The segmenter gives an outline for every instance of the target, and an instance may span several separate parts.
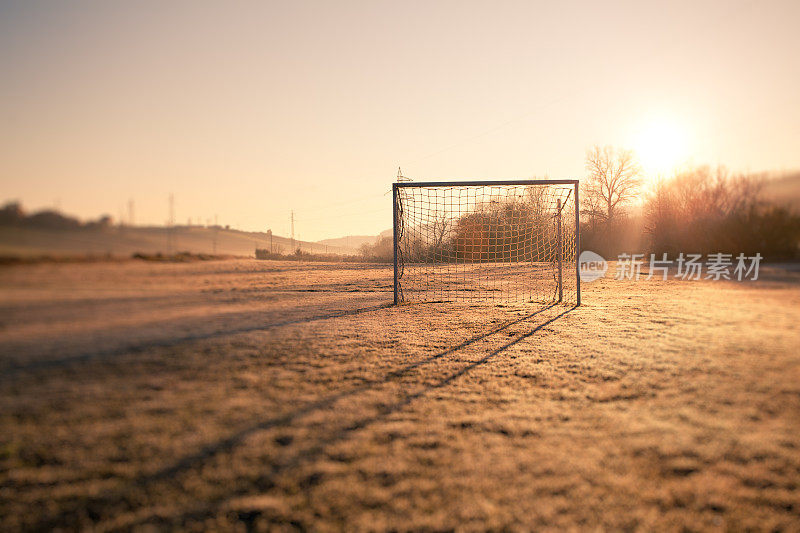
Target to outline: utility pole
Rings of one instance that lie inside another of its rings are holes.
[[[294,228],[294,212],[292,209],[290,218],[291,220],[291,253],[294,253],[295,249]]]
[[[217,235],[218,229],[217,218],[217,214],[215,214],[214,217],[213,238],[213,254],[215,254],[216,256],[217,250]]]
[[[169,208],[169,218],[167,224],[167,254],[170,255],[173,253],[174,240],[173,236],[174,216],[174,196],[171,192],[168,198]]]
[[[131,197],[128,202],[128,222],[129,226],[133,227],[135,223],[134,212],[134,201]]]

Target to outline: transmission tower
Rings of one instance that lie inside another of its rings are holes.
[[[217,214],[215,214],[214,217],[214,226],[212,232],[213,230],[212,236],[213,234],[213,254],[217,254],[217,235],[218,229],[217,218]]]
[[[403,175],[400,167],[398,167],[397,178],[397,182],[408,182],[412,181],[412,179],[404,176]]]
[[[167,254],[170,255],[173,253],[174,241],[173,231],[174,221],[174,195],[170,194],[168,198],[169,210],[169,216],[167,224]]]

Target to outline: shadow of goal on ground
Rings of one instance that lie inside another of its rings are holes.
[[[231,453],[249,437],[261,431],[289,426],[303,417],[319,411],[332,409],[339,400],[370,391],[399,379],[413,370],[434,362],[516,325],[532,319],[546,311],[561,306],[549,305],[524,316],[504,323],[469,338],[456,345],[390,372],[381,378],[339,393],[329,395],[286,413],[246,427],[225,438],[205,446],[197,452],[188,455],[171,464],[152,473],[136,477],[124,486],[132,490],[147,491],[149,486],[162,482],[180,484],[179,478],[181,474],[203,466],[206,462],[223,453]],[[466,363],[456,371],[448,374],[388,404],[371,405],[372,414],[327,430],[309,446],[303,447],[284,460],[265,465],[260,477],[259,489],[266,489],[277,484],[279,475],[321,456],[330,445],[346,440],[353,434],[370,426],[403,409],[432,391],[446,387],[471,371],[487,363],[513,346],[529,338],[571,312],[575,308],[568,308],[537,324],[528,331],[522,333],[476,360]],[[306,488],[314,485],[315,479],[303,481]],[[221,502],[206,502],[209,511]],[[114,496],[107,494],[100,499],[107,501]]]

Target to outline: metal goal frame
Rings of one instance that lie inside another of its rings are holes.
[[[400,304],[400,286],[398,256],[398,249],[400,245],[399,226],[400,190],[406,188],[443,187],[477,187],[500,186],[527,186],[572,185],[574,189],[575,245],[575,256],[574,267],[576,279],[576,306],[581,306],[580,269],[579,259],[580,251],[580,219],[579,196],[579,179],[558,179],[556,180],[502,180],[482,181],[478,180],[462,181],[393,182],[392,186],[393,216],[393,296],[395,305]],[[561,303],[563,286],[562,275],[563,264],[561,245],[562,240],[560,211],[561,207],[560,200],[558,200],[559,215],[558,224],[558,299]]]

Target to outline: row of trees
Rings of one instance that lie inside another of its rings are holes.
[[[770,260],[789,259],[800,257],[800,215],[791,208],[777,203],[764,194],[764,175],[733,174],[723,167],[713,168],[706,166],[683,169],[666,178],[656,179],[646,191],[643,185],[644,173],[631,150],[595,146],[587,151],[585,162],[587,176],[582,180],[581,203],[581,248],[612,258],[622,253],[649,252],[675,257],[680,253],[759,253]],[[527,188],[523,199],[509,198],[478,206],[474,212],[454,218],[444,212],[427,214],[426,224],[404,228],[402,252],[406,261],[414,262],[552,260],[556,249],[553,210],[555,199],[546,188]],[[392,261],[392,239],[385,238],[372,245],[363,246],[360,253],[366,261]]]
[[[455,217],[445,211],[432,211],[424,214],[425,223],[403,227],[401,252],[403,261],[429,263],[462,262],[552,261],[556,256],[556,222],[554,217],[556,209],[556,198],[564,191],[538,187],[527,187],[522,195],[512,194],[479,204],[473,211]],[[374,257],[392,257],[392,238],[374,244],[362,246],[362,255]]]
[[[767,258],[777,259],[797,257],[800,240],[800,218],[785,207],[766,201],[763,196],[763,180],[756,176],[735,175],[722,168],[699,167],[678,173],[670,179],[658,182],[656,189],[648,198],[645,208],[646,231],[649,238],[649,247],[653,252],[675,254],[681,251],[700,253],[724,252],[754,254],[758,252]]]
[[[582,180],[581,203],[581,248],[612,258],[622,253],[649,252],[676,257],[679,252],[708,254],[716,252],[753,255],[758,253],[771,260],[797,258],[800,254],[800,216],[792,208],[775,203],[764,194],[764,176],[731,173],[723,167],[713,168],[705,166],[683,169],[666,178],[657,179],[646,189],[643,185],[644,173],[631,150],[596,146],[587,151],[585,162],[587,176]],[[493,261],[523,260],[550,261],[555,253],[554,199],[545,188],[528,188],[523,199],[510,198],[478,206],[474,212],[455,218],[444,212],[426,214],[426,223],[404,229],[402,251],[405,260],[410,262]],[[366,261],[392,261],[393,252],[391,236],[361,247],[360,256]]]
[[[684,169],[667,178],[657,180],[652,191],[642,192],[642,170],[631,151],[604,147],[595,147],[587,152],[586,163],[587,176],[582,185],[582,247],[612,258],[622,252],[643,251],[674,256],[679,253],[760,253],[768,259],[788,259],[800,256],[800,216],[790,208],[768,200],[763,193],[764,176],[731,173],[722,166],[715,169],[705,166]],[[642,200],[638,214],[634,210],[637,197]]]
[[[83,228],[92,229],[108,228],[113,224],[110,216],[104,215],[94,221],[83,222],[76,218],[61,213],[55,210],[47,209],[30,214],[27,214],[19,202],[10,202],[0,207],[0,226],[22,227],[55,230],[79,229]]]

